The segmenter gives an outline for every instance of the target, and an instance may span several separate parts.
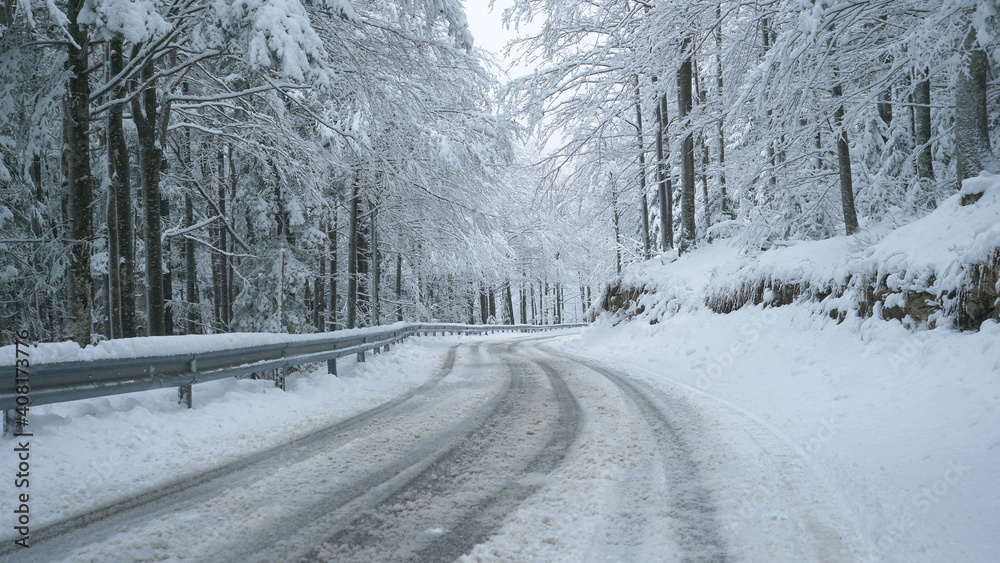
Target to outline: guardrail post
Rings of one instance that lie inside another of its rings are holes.
[[[286,389],[286,375],[284,367],[280,367],[275,370],[275,386],[283,391],[287,390]]]
[[[15,436],[24,432],[24,419],[18,416],[16,409],[9,409],[3,412],[3,437],[12,432]]]
[[[188,409],[193,408],[193,394],[192,385],[183,385],[178,388],[178,404],[185,404]]]
[[[336,357],[327,361],[327,366],[328,374],[335,376],[337,376],[337,366]]]
[[[365,351],[362,350],[357,353],[357,362],[360,363],[365,363],[366,359],[365,358]]]
[[[391,343],[386,343],[384,346],[384,351],[389,352],[391,348],[390,347]]]

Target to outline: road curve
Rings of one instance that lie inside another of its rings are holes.
[[[545,352],[537,346],[546,336],[480,340],[452,349],[433,378],[427,384],[369,411],[267,451],[33,533],[34,547],[18,554],[18,561],[133,561],[162,559],[200,561],[379,561],[558,560],[726,561],[729,557],[716,519],[713,499],[689,446],[691,435],[683,426],[693,419],[682,401],[657,393],[616,372]],[[573,524],[582,511],[590,516]],[[12,555],[5,545],[0,558]]]

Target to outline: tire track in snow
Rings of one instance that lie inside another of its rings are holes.
[[[491,419],[463,442],[444,456],[436,460],[402,488],[334,535],[303,559],[310,560],[365,561],[373,560],[452,561],[486,539],[519,504],[543,485],[544,477],[563,461],[579,433],[580,423],[579,407],[559,373],[543,362],[535,362],[535,368],[505,356],[505,362],[513,377],[512,392],[506,396]],[[503,355],[510,354],[517,343],[501,346]],[[539,379],[539,368],[545,377]],[[550,420],[540,428],[545,418]]]
[[[565,359],[585,367],[611,381],[638,410],[655,437],[666,462],[663,468],[663,474],[670,492],[670,514],[675,525],[673,531],[684,554],[682,560],[687,561],[706,561],[719,562],[728,560],[726,549],[716,521],[715,507],[709,490],[702,484],[699,467],[679,426],[671,420],[671,415],[678,419],[690,419],[689,408],[677,399],[667,396],[655,397],[651,391],[642,389],[622,375],[611,370],[561,355]]]
[[[739,506],[724,506],[728,513],[722,518],[728,527],[751,527],[755,533],[763,533],[766,544],[739,545],[777,559],[827,562],[868,560],[876,548],[853,519],[850,508],[839,492],[824,482],[817,482],[815,468],[809,455],[783,432],[754,413],[718,396],[643,368],[630,368],[631,373],[665,382],[681,391],[705,399],[738,418],[740,422],[736,430],[741,440],[747,440],[754,445],[749,451],[743,446],[726,441],[739,461],[739,468],[714,476],[731,505],[736,501]],[[546,347],[547,352],[594,368],[595,357],[584,362]],[[670,392],[659,391],[642,382],[638,383],[657,396],[671,396]],[[762,472],[754,478],[744,474],[751,467]]]
[[[430,380],[406,393],[371,409],[282,444],[233,461],[198,475],[184,477],[157,488],[32,531],[30,552],[25,553],[23,549],[8,542],[0,547],[0,560],[17,553],[23,557],[29,556],[33,559],[39,556],[44,560],[52,560],[59,555],[53,554],[46,556],[41,553],[51,547],[56,551],[65,551],[86,543],[97,543],[125,529],[135,521],[154,518],[158,514],[188,504],[194,499],[204,499],[262,472],[278,471],[283,467],[311,456],[316,446],[325,442],[342,440],[346,433],[358,430],[375,419],[392,414],[404,413],[415,407],[409,402],[416,397],[429,393],[454,370],[457,347],[450,348],[444,362]]]

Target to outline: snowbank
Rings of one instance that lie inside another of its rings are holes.
[[[340,377],[328,376],[325,367],[289,377],[287,392],[276,388],[272,381],[229,378],[197,385],[194,395],[195,409],[178,406],[176,389],[166,389],[31,407],[27,430],[31,431],[31,493],[32,525],[40,527],[131,496],[140,491],[159,488],[274,446],[374,407],[424,383],[432,376],[457,338],[412,340],[394,348],[391,354],[370,355],[366,363],[358,364],[351,356],[341,360]],[[0,471],[9,476],[15,474],[16,455],[0,455]],[[3,479],[0,490],[4,502],[17,497],[13,479]],[[2,538],[13,537],[13,516],[9,511],[3,520]],[[14,442],[8,437],[3,444],[9,450]],[[220,340],[200,335],[214,345]],[[184,340],[193,347],[198,342]]]
[[[795,508],[814,511],[838,498],[866,541],[850,546],[863,550],[863,561],[931,562],[946,561],[994,562],[1000,550],[1000,471],[1000,327],[988,320],[977,333],[944,328],[912,332],[895,320],[851,318],[841,322],[819,315],[803,303],[780,307],[750,306],[723,316],[704,308],[663,317],[655,326],[645,322],[614,323],[607,317],[564,345],[576,354],[590,356],[690,402],[713,430],[732,438],[728,447],[740,450],[739,434],[746,433],[773,455],[772,463],[788,472],[799,496],[819,495],[821,503]],[[760,483],[759,498],[732,498],[716,493],[722,519],[747,524],[732,531],[731,543],[738,546],[743,535],[754,534],[772,518],[795,518],[796,510],[782,511],[780,499],[789,494],[774,484]],[[798,521],[805,535],[809,521]],[[812,560],[828,560],[818,553]]]
[[[656,323],[681,310],[697,310],[707,305],[714,312],[728,313],[750,304],[785,305],[795,302],[812,302],[814,311],[842,320],[852,315],[899,319],[911,325],[948,326],[975,330],[987,319],[1000,319],[997,300],[1000,268],[1000,176],[985,174],[964,182],[963,189],[925,217],[895,229],[884,224],[875,225],[858,234],[808,242],[788,242],[770,250],[752,254],[737,250],[729,240],[714,241],[684,256],[667,255],[628,268],[605,296],[603,309],[619,319],[639,316]]]
[[[628,268],[605,296],[595,327],[570,344],[574,351],[620,367],[658,387],[685,396],[734,431],[753,427],[766,429],[764,440],[780,443],[795,471],[821,479],[842,497],[872,545],[866,561],[994,561],[999,550],[1000,450],[1000,330],[997,295],[1000,266],[1000,177],[986,174],[964,182],[963,189],[926,216],[903,226],[875,225],[858,234],[811,242],[788,242],[765,252],[744,252],[725,239],[707,244],[681,257],[667,256]]]

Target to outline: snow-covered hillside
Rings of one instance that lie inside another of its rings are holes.
[[[852,510],[863,534],[873,541],[872,561],[993,561],[1000,549],[996,531],[1000,525],[1000,432],[1000,329],[995,310],[997,250],[1000,246],[1000,178],[985,176],[966,182],[965,188],[925,218],[893,230],[883,225],[858,235],[780,247],[754,255],[744,254],[727,241],[716,241],[681,257],[667,255],[627,269],[604,303],[613,310],[599,314],[595,327],[578,339],[576,350],[631,369],[655,386],[679,392],[728,425],[741,418],[756,421],[797,454],[790,462],[799,472],[821,476]],[[976,290],[989,297],[992,312],[971,331],[958,330],[961,309]],[[906,296],[928,300],[924,308],[907,307]],[[901,314],[922,310],[926,316],[919,318]]]
[[[657,323],[680,310],[697,310],[706,306],[717,312],[730,312],[748,304],[780,306],[798,302],[814,311],[842,320],[854,316],[901,320],[908,326],[951,326],[974,330],[986,319],[1000,320],[996,302],[1000,264],[1000,176],[985,175],[965,181],[962,191],[945,200],[934,212],[901,227],[888,222],[873,225],[858,234],[815,241],[786,241],[764,252],[747,252],[728,240],[717,240],[679,258],[674,250],[625,270],[618,284],[605,295],[604,310],[614,318],[635,317]]]

